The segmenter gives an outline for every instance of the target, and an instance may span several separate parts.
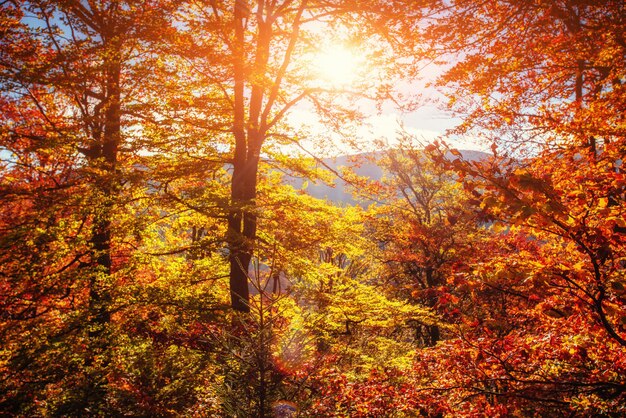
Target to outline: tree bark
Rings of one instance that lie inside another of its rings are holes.
[[[96,162],[102,165],[103,175],[97,182],[97,190],[102,196],[103,202],[100,212],[96,214],[92,243],[96,258],[96,264],[106,278],[112,274],[111,240],[112,212],[113,201],[117,192],[117,160],[121,129],[120,112],[120,64],[116,62],[107,66],[106,83],[108,94],[105,114],[101,161]],[[110,292],[107,285],[96,277],[93,281],[90,296],[95,308],[93,312],[93,322],[98,325],[102,325],[108,323],[110,319],[109,306],[111,299]]]
[[[104,64],[106,96],[104,106],[103,132],[98,158],[93,162],[101,171],[96,181],[96,189],[102,201],[95,216],[91,241],[94,254],[94,262],[97,272],[91,279],[89,304],[92,329],[90,333],[93,337],[101,333],[102,329],[110,320],[110,307],[111,299],[109,279],[112,272],[111,240],[112,212],[114,201],[118,191],[117,167],[118,151],[121,135],[121,89],[120,82],[121,72],[119,39],[114,38],[110,47]]]
[[[231,181],[231,199],[228,217],[228,231],[227,242],[229,249],[229,261],[230,265],[229,282],[232,309],[242,312],[249,312],[248,268],[252,257],[251,244],[244,235],[244,225],[251,223],[249,206],[253,203],[256,186],[256,170],[252,170],[248,160],[247,143],[247,134],[245,126],[245,101],[244,94],[245,72],[245,36],[244,19],[248,12],[246,4],[242,1],[236,1],[234,7],[234,14],[235,36],[233,56],[234,92],[234,111],[233,132],[235,141],[233,161],[233,173]],[[249,192],[252,181],[253,193]]]
[[[261,148],[265,139],[266,124],[263,108],[263,103],[266,87],[263,80],[267,67],[272,36],[272,20],[263,16],[266,11],[264,1],[259,1],[256,8],[258,31],[256,42],[255,58],[251,69],[248,117],[246,121],[245,85],[246,79],[245,22],[250,11],[245,0],[235,2],[234,11],[235,37],[233,54],[234,94],[234,116],[233,131],[235,142],[231,188],[231,206],[228,221],[228,242],[229,248],[231,305],[236,311],[249,312],[248,270],[252,259],[257,227],[256,196],[258,168]]]

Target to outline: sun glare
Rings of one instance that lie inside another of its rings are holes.
[[[340,87],[348,85],[352,83],[356,80],[359,69],[362,64],[362,58],[346,47],[338,45],[334,45],[321,50],[316,56],[313,64],[321,80],[330,84],[334,87]]]

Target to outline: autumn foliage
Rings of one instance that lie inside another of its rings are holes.
[[[11,0],[0,3],[0,416],[440,417],[517,416],[622,416],[626,414],[626,40],[626,7],[622,1],[558,0],[486,1],[140,1]],[[363,155],[354,164],[374,164],[384,172],[380,180],[359,176],[357,168],[336,169],[319,155],[341,141],[353,145],[369,109],[413,111],[420,102],[412,83],[427,63],[436,63],[440,76],[429,85],[443,96],[442,106],[462,121],[433,144],[400,132],[396,146]],[[364,67],[339,84],[318,78],[313,69],[317,49],[336,38],[363,56]],[[357,203],[352,205],[314,198],[307,190],[307,184],[348,184]],[[471,137],[489,152],[471,153],[457,149],[455,141]],[[325,131],[313,132],[293,114],[311,112]]]

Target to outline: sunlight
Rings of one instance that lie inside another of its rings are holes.
[[[352,50],[342,45],[330,45],[318,53],[314,58],[313,65],[321,80],[330,84],[334,87],[341,87],[349,85],[355,82],[360,69],[363,63],[363,57],[358,55]]]

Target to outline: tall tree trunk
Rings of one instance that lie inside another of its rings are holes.
[[[256,170],[251,170],[247,149],[247,133],[245,127],[245,101],[244,94],[245,72],[245,36],[244,19],[248,12],[246,4],[242,1],[236,1],[234,7],[234,18],[235,32],[233,72],[234,76],[234,114],[233,131],[235,142],[233,161],[233,173],[231,183],[231,196],[230,209],[228,217],[228,239],[230,269],[229,282],[232,309],[243,312],[249,312],[248,270],[252,255],[250,242],[246,242],[244,235],[244,223],[250,224],[249,216],[250,206],[253,200],[256,187]],[[251,196],[250,191],[251,181],[254,188]]]
[[[103,134],[100,149],[99,158],[94,162],[101,171],[96,181],[96,188],[102,201],[95,216],[91,242],[95,256],[94,263],[98,273],[91,279],[90,298],[90,308],[92,328],[97,332],[110,321],[110,306],[111,299],[109,278],[112,272],[111,239],[112,213],[114,203],[119,187],[119,182],[117,178],[117,162],[121,131],[121,93],[120,84],[121,66],[119,60],[119,48],[114,48],[105,64],[106,99],[104,106]]]
[[[241,166],[235,165],[231,187],[231,203],[232,207],[228,218],[229,236],[230,287],[231,303],[233,309],[243,312],[249,312],[248,270],[252,257],[252,241],[255,237],[256,221],[253,212],[254,195],[250,195],[247,191],[251,182],[255,183],[256,173],[246,169],[250,164],[246,162]]]
[[[228,221],[229,233],[228,233],[230,256],[230,282],[231,304],[236,311],[249,312],[248,272],[253,253],[257,227],[256,202],[257,175],[261,148],[265,138],[263,109],[263,100],[266,88],[261,79],[267,68],[271,38],[271,22],[264,19],[265,3],[259,0],[256,10],[258,30],[252,75],[250,80],[251,90],[249,101],[248,120],[246,121],[245,87],[246,77],[245,30],[245,20],[250,12],[245,0],[235,2],[234,10],[235,38],[233,53],[234,57],[233,71],[234,77],[234,117],[233,130],[235,141],[231,190],[231,208]]]
[[[98,170],[95,186],[99,201],[95,213],[91,239],[93,254],[92,266],[95,270],[91,273],[89,293],[89,355],[86,360],[86,365],[93,368],[89,373],[87,386],[85,390],[85,407],[92,411],[95,405],[105,405],[107,386],[105,368],[109,365],[107,353],[110,343],[107,327],[111,319],[111,305],[112,301],[111,288],[111,276],[113,272],[112,255],[112,229],[113,211],[120,185],[117,172],[118,150],[121,138],[121,90],[120,83],[121,67],[118,48],[114,48],[105,61],[105,76],[106,96],[103,107],[104,115],[102,135],[95,145],[99,151],[92,163]]]

